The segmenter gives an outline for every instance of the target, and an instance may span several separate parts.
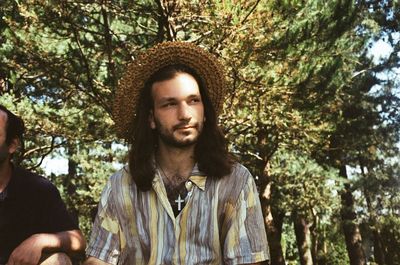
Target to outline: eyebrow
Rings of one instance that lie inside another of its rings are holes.
[[[174,101],[177,99],[174,97],[164,97],[160,98],[161,103],[162,102],[170,101]],[[186,97],[187,99],[194,98],[201,98],[201,94],[191,94]]]

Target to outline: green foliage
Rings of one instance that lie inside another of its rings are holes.
[[[391,215],[381,218],[380,217],[378,228],[381,232],[382,237],[384,246],[390,254],[386,257],[388,264],[400,264],[400,254],[398,250],[400,249],[400,219],[399,215]]]
[[[395,214],[398,209],[398,152],[400,109],[398,72],[394,71],[399,65],[399,38],[395,34],[399,32],[399,6],[390,1],[300,1],[296,0],[274,1],[215,1],[205,0],[183,1],[51,1],[33,0],[21,1],[5,0],[0,3],[0,82],[5,85],[0,91],[0,102],[24,118],[27,126],[26,142],[17,161],[44,174],[45,170],[40,167],[45,157],[62,158],[68,161],[67,173],[48,176],[56,183],[71,211],[79,220],[86,235],[90,232],[92,216],[106,179],[125,163],[126,145],[115,137],[111,116],[113,93],[125,66],[143,49],[165,40],[184,40],[198,43],[221,58],[228,71],[229,91],[220,121],[229,140],[230,148],[256,177],[262,194],[267,183],[273,186],[269,204],[277,213],[289,215],[295,210],[303,214],[312,225],[313,238],[323,242],[317,248],[318,256],[329,264],[348,264],[338,213],[340,208],[338,192],[347,183],[361,195],[357,200],[363,222],[379,225],[393,247],[399,242]],[[393,47],[392,55],[375,63],[367,54],[371,42],[383,38]],[[289,262],[296,260],[294,236],[289,219],[285,219],[282,244]],[[351,182],[339,177],[337,169],[344,165],[360,169]]]
[[[74,168],[77,172],[70,172],[56,176],[52,175],[51,178],[63,192],[63,199],[68,205],[71,212],[79,218],[80,227],[88,239],[90,233],[94,215],[97,209],[98,199],[109,177],[123,166],[120,162],[124,160],[121,154],[125,154],[126,150],[123,146],[112,146],[111,148],[106,144],[96,141],[97,142],[81,145],[79,145],[79,150],[70,150],[75,148],[68,149],[69,157],[69,170]],[[71,155],[72,151],[75,154]],[[70,143],[68,144],[76,146]]]
[[[295,234],[293,230],[293,226],[289,224],[284,224],[283,229],[283,234],[282,243],[283,251],[285,254],[285,260],[289,263],[287,264],[297,265],[299,257],[296,242]]]
[[[338,177],[338,173],[335,169],[324,168],[319,165],[304,153],[299,151],[279,150],[271,161],[271,169],[270,173],[274,184],[275,190],[274,195],[280,203],[278,207],[286,212],[300,211],[305,214],[311,210],[316,214],[323,215],[331,215],[333,211],[337,208],[339,204],[337,196],[337,190],[340,186],[341,181]]]
[[[318,254],[317,252],[317,258],[320,264],[339,265],[346,264],[351,264],[348,257],[345,243],[343,234],[341,232],[340,222],[336,223],[328,224],[324,224],[318,232],[322,240],[321,244],[325,244]],[[325,246],[327,251],[323,251]]]
[[[349,264],[349,261],[343,235],[341,232],[340,222],[334,218],[331,220],[317,223],[314,233],[318,235],[317,243],[319,246],[316,255],[316,264],[338,265]],[[284,224],[283,229],[282,245],[285,255],[285,261],[289,264],[295,265],[299,264],[299,256],[293,226],[290,224]]]

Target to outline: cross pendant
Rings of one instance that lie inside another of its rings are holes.
[[[178,203],[178,211],[181,211],[182,207],[182,203],[185,201],[181,198],[180,193],[177,200],[174,201],[177,203]]]

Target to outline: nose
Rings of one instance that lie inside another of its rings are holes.
[[[186,102],[184,102],[180,104],[178,110],[178,119],[180,120],[184,120],[189,121],[192,117],[191,113],[190,108]]]

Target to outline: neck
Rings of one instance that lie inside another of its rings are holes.
[[[10,162],[7,160],[5,161],[2,162],[4,163],[0,163],[0,192],[2,192],[7,186],[11,178],[12,171],[12,167]]]
[[[169,176],[175,176],[188,177],[192,170],[195,163],[194,156],[194,151],[195,145],[185,148],[177,148],[173,147],[160,143],[156,155],[156,160],[159,165],[165,174]]]

